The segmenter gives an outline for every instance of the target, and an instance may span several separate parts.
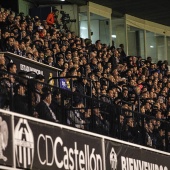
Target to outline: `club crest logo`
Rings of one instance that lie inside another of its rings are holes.
[[[34,154],[34,139],[32,131],[26,119],[20,118],[15,128],[14,134],[15,140],[15,147],[16,161],[18,166],[20,167],[27,168],[31,169],[33,164]]]
[[[5,150],[8,144],[8,140],[9,134],[8,127],[6,121],[2,120],[2,117],[0,117],[0,159],[4,160],[2,161],[7,161],[7,156],[6,158],[3,154],[3,150]]]
[[[110,160],[111,170],[117,170],[117,155],[113,147],[112,148],[110,154]]]

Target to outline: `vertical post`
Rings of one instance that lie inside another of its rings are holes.
[[[70,83],[71,89],[71,93],[72,91],[71,96],[71,105],[73,105],[73,78],[71,78],[71,85]]]
[[[164,43],[165,47],[164,48],[164,52],[165,60],[168,60],[167,45],[166,35],[164,35]]]
[[[106,154],[105,147],[105,140],[106,139],[102,138],[102,151],[103,155],[102,153],[103,159],[103,168],[102,166],[103,170],[106,170],[106,157],[105,152]]]
[[[109,38],[110,41],[110,46],[112,46],[112,20],[110,16],[109,21],[109,27],[110,33],[109,31],[110,35],[109,33],[110,39]]]
[[[128,33],[127,26],[128,28],[127,21],[127,15],[125,13],[125,20],[124,18],[125,28],[125,43],[126,53],[128,56]]]
[[[16,168],[16,164],[15,153],[15,145],[14,132],[15,125],[14,124],[14,115],[11,115],[11,123],[12,127],[11,125],[12,131],[12,147],[13,161],[13,168]]]
[[[142,130],[142,145],[145,145],[145,118],[143,114],[141,118]]]
[[[14,110],[13,101],[14,103],[13,94],[13,83],[10,83],[10,110],[13,111],[14,111]]]
[[[166,126],[165,131],[165,151],[169,152],[167,151],[169,150],[169,146],[168,143],[169,145],[168,133],[168,129],[170,125],[170,123],[169,125],[166,121],[165,124],[165,128]]]
[[[118,139],[122,139],[121,133],[120,122],[120,116],[122,113],[122,108],[123,107],[119,106],[120,110],[121,111],[115,114],[117,114],[117,118],[118,128]]]
[[[140,94],[136,94],[138,95],[138,113],[140,113]]]
[[[55,82],[56,82],[56,86],[59,87],[59,80],[61,79],[56,79]],[[57,72],[57,77],[59,77],[59,70],[57,70],[57,71],[56,74]]]
[[[63,112],[62,117],[62,124],[67,125],[68,109],[65,107],[64,103],[65,105],[65,91],[63,90],[61,90],[61,107]]]
[[[34,109],[32,105],[32,90],[31,92],[32,83],[35,84],[35,82],[34,82],[30,79],[28,79],[27,85],[28,83],[27,87],[28,93],[28,111],[30,116],[32,116],[32,115],[34,111],[33,109]]]
[[[90,97],[92,97],[92,80],[90,78]]]
[[[84,99],[84,107],[86,108],[87,105],[86,100],[87,102],[86,97],[86,85],[84,84],[83,88],[84,92],[83,95],[85,96]]]
[[[92,132],[96,132],[94,131],[95,129],[94,130],[95,125],[94,114],[94,108],[93,110],[94,106],[93,108],[94,104],[94,99],[93,101],[91,97],[90,101],[91,100],[90,104],[91,110],[91,129],[90,129]]]
[[[147,50],[146,37],[146,30],[144,30],[144,55],[146,59],[147,54]]]
[[[87,20],[88,24],[87,22],[88,26],[88,38],[91,39],[91,31],[90,26],[91,28],[90,23],[90,7],[88,2],[87,11]]]

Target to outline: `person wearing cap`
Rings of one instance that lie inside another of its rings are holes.
[[[46,31],[43,26],[40,25],[38,28],[39,36],[40,38],[44,38],[46,35]]]

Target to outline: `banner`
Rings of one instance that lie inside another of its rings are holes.
[[[37,62],[33,60],[28,59],[24,57],[20,56],[10,53],[4,53],[6,57],[7,56],[10,60],[10,62],[12,62],[16,64],[17,68],[17,72],[23,71],[26,72],[30,72],[29,77],[30,76],[31,77],[35,77],[35,74],[31,73],[31,72],[35,72],[37,74],[41,74],[45,76],[45,81],[47,82],[50,78],[55,77],[56,77],[60,74],[59,73],[61,70],[44,64]],[[57,85],[57,80],[53,81],[50,81],[51,85]],[[9,62],[8,60],[7,63]]]
[[[169,156],[168,156],[151,151],[140,148],[135,147],[128,145],[123,144],[111,141],[105,140],[106,168],[108,170],[170,170]]]
[[[52,170],[56,169],[67,170],[65,169],[74,170],[103,170],[104,162],[103,164],[102,147],[102,141],[100,138],[96,138],[83,134],[76,132],[71,131],[57,127],[46,125],[39,123],[20,118],[15,117],[15,129],[14,133],[15,139],[15,148],[16,164],[18,168],[27,168],[31,169]]]
[[[1,110],[0,115],[0,165],[6,167],[10,167],[15,170],[17,168],[21,169],[48,170],[60,169],[61,170],[170,170],[169,158],[170,154],[161,153],[156,150],[153,151],[138,145],[132,146],[129,142],[129,144],[117,141],[113,139],[108,139],[104,136],[97,136],[91,133],[79,131],[75,128],[70,130],[70,127],[60,126],[49,123],[48,124],[39,122],[38,118],[33,121],[28,117],[13,113],[13,117],[9,114],[5,113]]]
[[[0,165],[11,166],[13,166],[13,150],[12,143],[13,145],[12,136],[13,131],[12,133],[11,120],[11,116],[7,114],[4,114],[0,112]]]

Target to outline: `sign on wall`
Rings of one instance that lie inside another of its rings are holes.
[[[119,143],[111,141],[105,140],[106,163],[106,169],[109,170],[170,170],[170,164],[168,160],[169,158],[169,156],[168,156],[147,150],[135,147],[132,147],[132,146]]]
[[[45,169],[52,170],[56,169],[67,170],[65,169],[74,170],[103,170],[104,165],[102,151],[102,143],[100,138],[94,138],[90,136],[60,128],[42,124],[31,121],[21,118],[15,118],[15,148],[16,164],[18,168],[25,168],[47,170]]]
[[[5,115],[7,114],[0,113],[0,165],[12,166],[13,164],[13,150],[12,143],[13,145],[12,137],[12,133],[11,120],[11,116],[9,115]]]
[[[16,55],[11,53],[4,53],[6,57],[7,56],[9,58],[10,62],[12,62],[16,64],[17,68],[17,72],[21,72],[22,71],[28,73],[28,72],[30,73],[29,76],[31,77],[35,77],[35,74],[40,74],[45,76],[45,81],[47,82],[50,78],[55,77],[56,77],[60,74],[58,73],[62,70],[43,64],[39,63],[35,61],[33,61],[29,59],[25,58],[21,56]],[[55,82],[50,85],[57,85],[57,81],[53,81]],[[7,64],[9,62],[8,60]]]
[[[72,129],[62,126],[61,127],[50,123],[44,123],[38,119],[31,120],[18,114],[4,114],[1,109],[0,116],[0,165],[10,167],[22,169],[47,170],[61,169],[62,170],[170,170],[169,154],[164,154],[157,151],[152,151],[136,145],[126,144],[115,140],[107,139],[103,136],[98,136],[91,134],[78,131],[76,129]]]

